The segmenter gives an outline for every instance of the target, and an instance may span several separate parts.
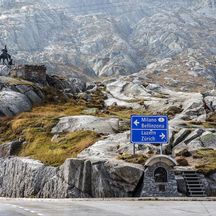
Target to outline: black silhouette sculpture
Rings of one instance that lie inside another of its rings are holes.
[[[2,52],[0,56],[0,64],[2,61],[3,65],[6,65],[6,60],[7,62],[8,67],[10,64],[10,67],[13,63],[13,58],[12,60],[11,55],[8,54],[7,46],[5,44],[5,48],[1,50],[3,51]]]

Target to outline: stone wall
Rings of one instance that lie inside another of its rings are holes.
[[[63,165],[59,167],[54,167],[46,166],[37,161],[25,158],[14,157],[12,158],[0,159],[0,197],[53,198],[86,198],[91,197],[95,198],[122,197],[131,197],[150,196],[154,197],[163,196],[180,196],[177,190],[177,184],[172,168],[160,163],[155,164],[144,171],[144,167],[141,165],[137,165],[115,160],[97,160],[67,159]],[[167,190],[164,192],[160,192],[157,185],[154,180],[154,172],[155,168],[163,166],[168,172],[168,181],[165,186]],[[216,175],[214,174],[207,178],[203,178],[204,184],[206,188],[208,196],[216,196]],[[184,179],[178,187],[179,191],[185,193]]]
[[[59,168],[43,166],[40,162],[24,158],[19,158],[15,157],[15,158],[0,159],[0,196],[5,197],[22,197],[53,198],[78,198],[93,197],[97,198],[110,197],[130,197],[135,196],[137,188],[143,176],[143,166],[139,165],[129,164],[124,162],[112,160],[97,161],[93,161],[77,159],[69,159]]]
[[[179,196],[179,194],[177,188],[177,182],[175,178],[175,174],[174,173],[173,168],[165,164],[166,163],[158,162],[160,163],[155,163],[155,164],[146,168],[144,172],[144,178],[143,189],[141,195],[141,196],[145,197],[146,196],[158,197],[156,196],[174,197]],[[154,177],[154,173],[157,168],[160,168],[158,167],[162,167],[166,169],[167,173],[167,180],[169,180],[165,183],[156,183]],[[163,185],[165,186],[165,190],[164,192],[159,190],[159,185]]]
[[[19,78],[33,82],[37,82],[43,84],[47,83],[46,82],[46,69],[45,65],[19,65],[15,67],[11,70],[11,73],[10,73],[12,77]]]

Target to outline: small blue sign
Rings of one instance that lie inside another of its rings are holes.
[[[138,144],[167,144],[169,141],[169,134],[168,117],[166,116],[144,116],[132,115],[131,118],[131,143]]]

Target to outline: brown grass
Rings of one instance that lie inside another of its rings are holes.
[[[88,131],[82,131],[71,133],[61,135],[59,138],[52,142],[51,140],[53,135],[50,133],[53,126],[57,123],[59,118],[63,116],[72,115],[78,115],[82,112],[85,107],[71,103],[64,104],[46,104],[39,107],[35,107],[31,112],[26,112],[19,115],[13,118],[3,118],[0,122],[0,135],[1,139],[0,142],[3,143],[16,139],[21,138],[26,141],[26,145],[22,146],[18,153],[19,156],[29,156],[34,159],[38,159],[47,165],[52,165],[56,166],[62,164],[67,157],[76,157],[76,155],[99,139],[99,135],[94,132]]]
[[[145,165],[145,163],[148,159],[149,158],[145,155],[141,154],[137,154],[133,155],[126,153],[122,154],[122,155],[117,158],[121,160],[122,160],[126,161],[125,162],[138,164]]]
[[[216,172],[216,150],[210,149],[200,149],[202,150],[197,150],[193,157],[194,159],[199,161],[197,166],[195,167],[199,170],[198,171],[206,175],[208,175]]]

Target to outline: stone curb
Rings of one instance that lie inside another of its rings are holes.
[[[216,197],[150,197],[132,198],[78,198],[70,199],[72,198],[66,199],[48,199],[30,198],[8,198],[0,197],[0,200],[3,201],[25,201],[42,202],[46,201],[47,202],[69,202],[88,201],[109,201],[107,202],[114,201],[216,201]]]

